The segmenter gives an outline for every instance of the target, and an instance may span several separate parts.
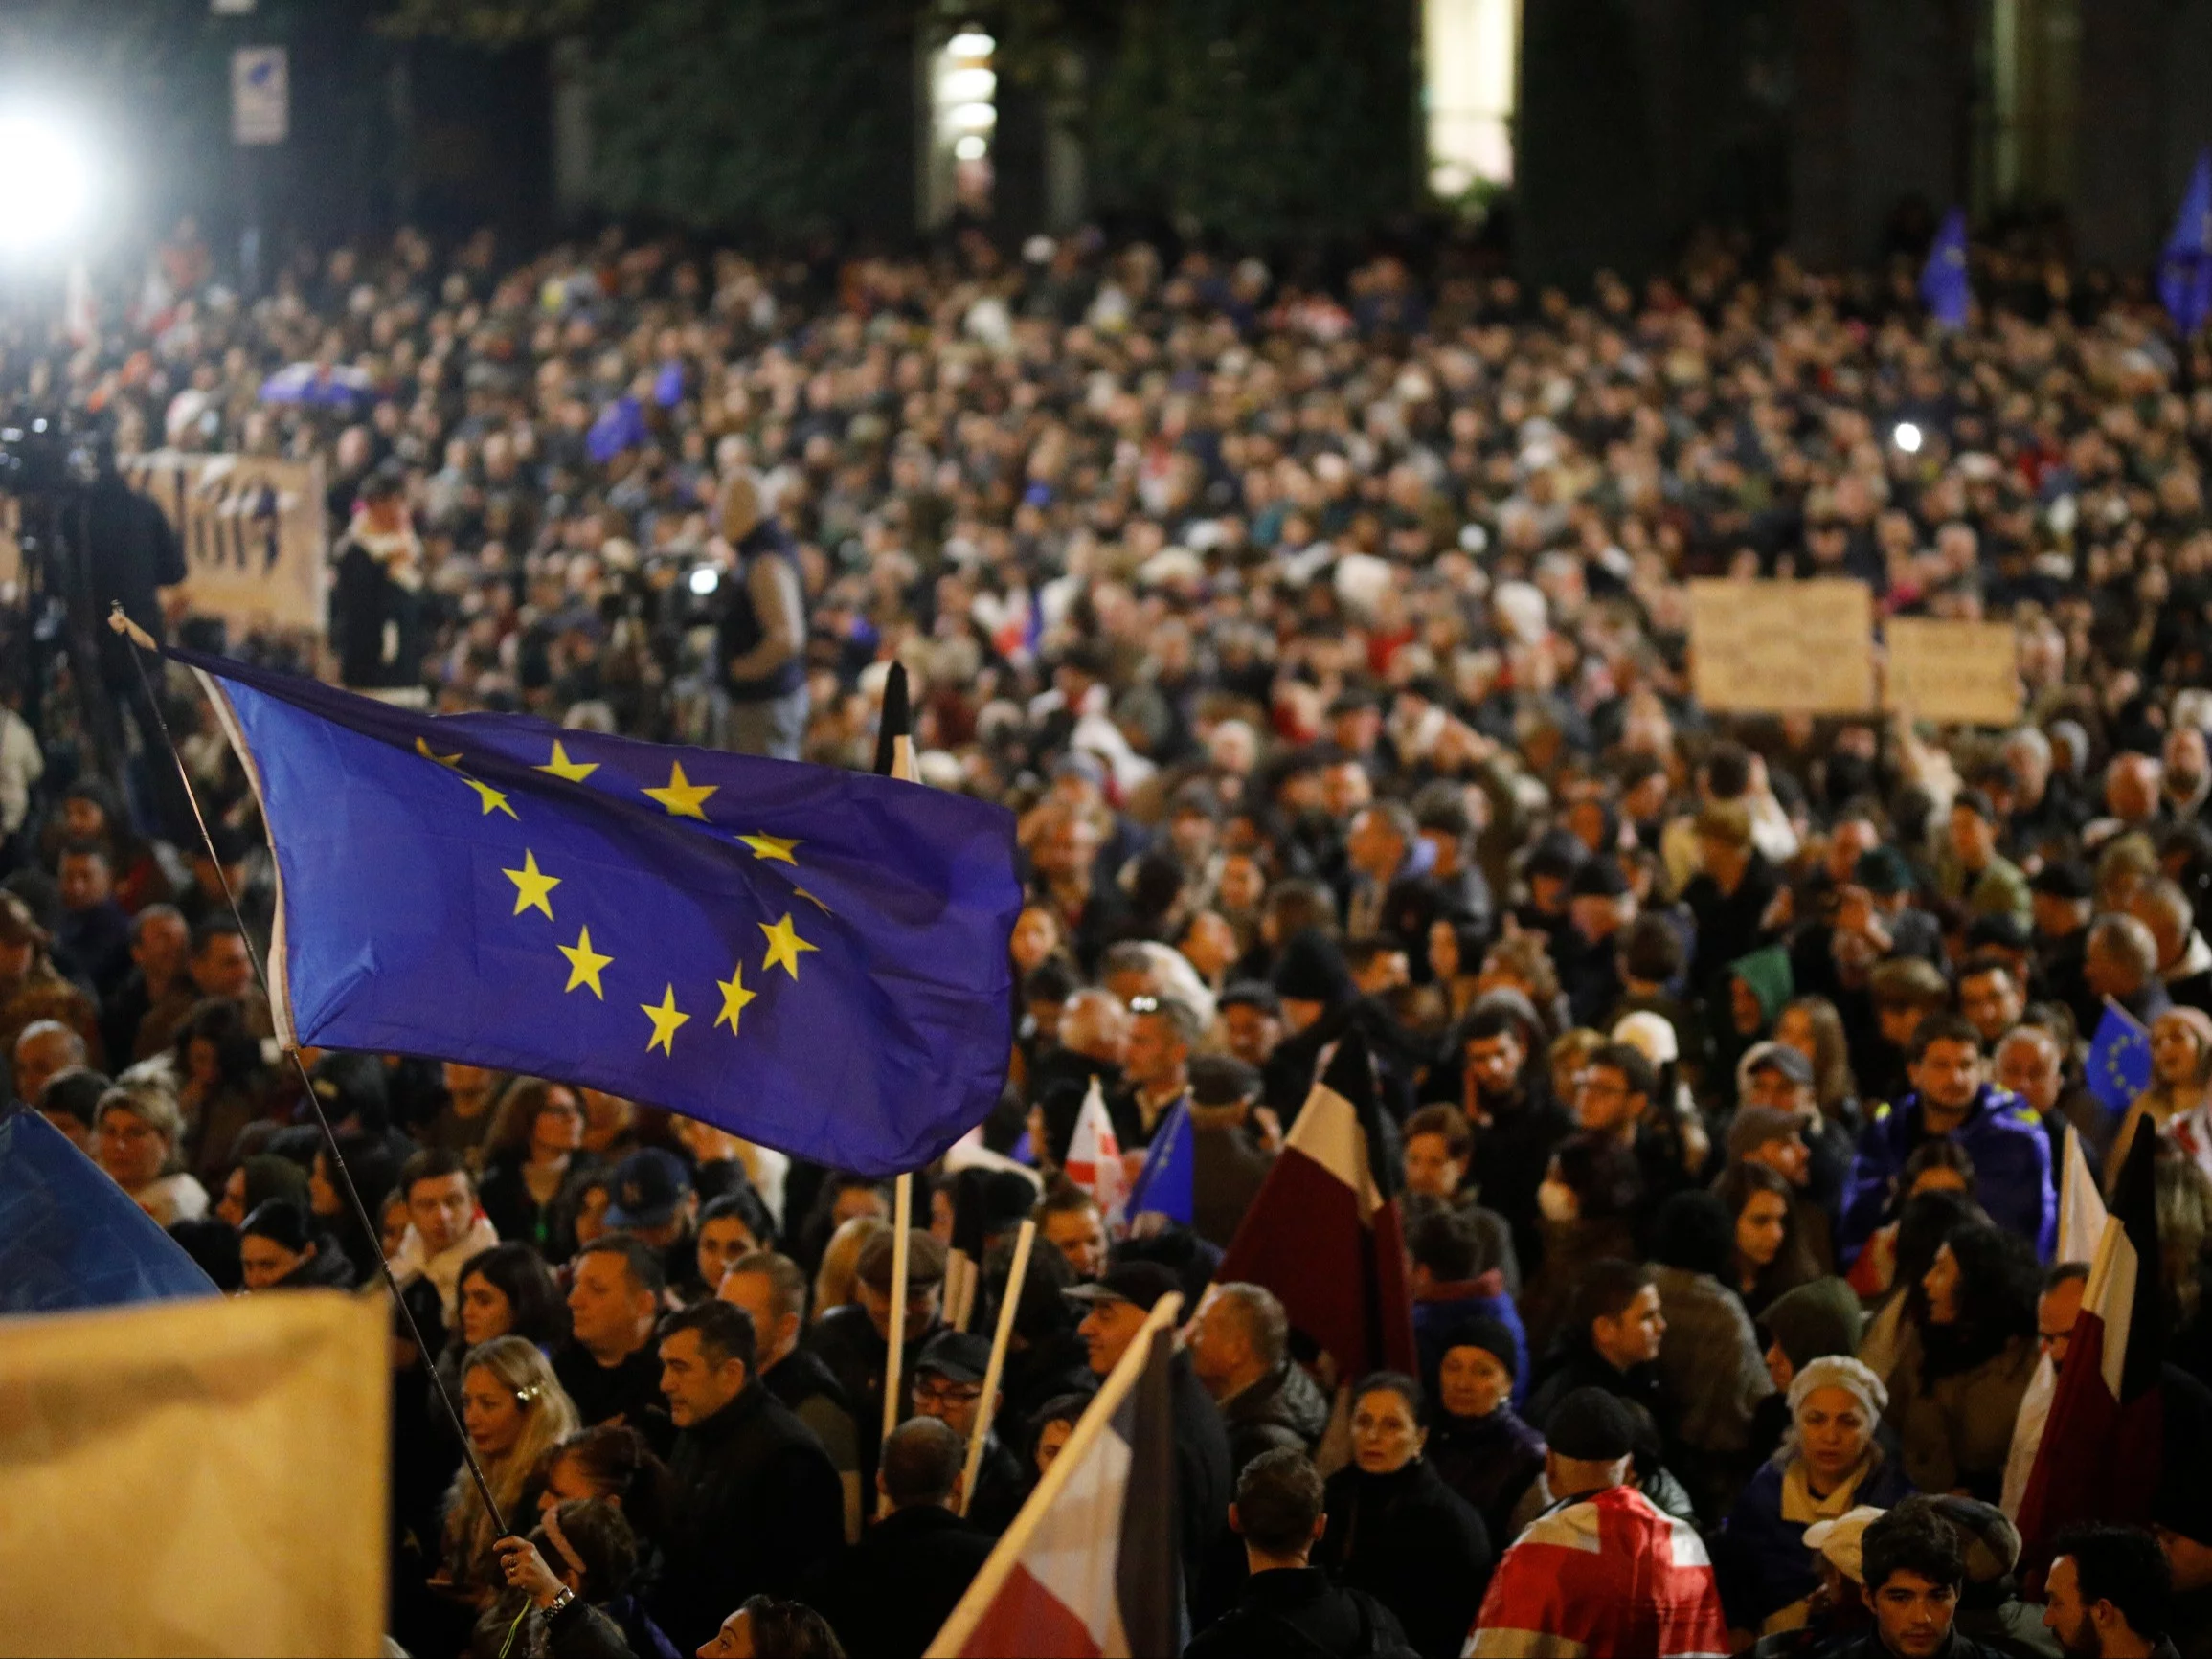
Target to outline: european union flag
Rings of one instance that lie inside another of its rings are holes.
[[[58,1312],[118,1306],[144,1301],[218,1295],[217,1288],[178,1244],[81,1152],[34,1111],[0,1112],[0,1314]]]
[[[1194,1210],[1195,1145],[1187,1099],[1178,1102],[1156,1132],[1133,1189],[1123,1207],[1131,1221],[1144,1213],[1157,1213],[1186,1226],[1193,1222]]]
[[[1021,903],[1011,816],[996,806],[884,776],[576,732],[513,715],[422,716],[306,681],[177,650],[198,671],[255,785],[277,863],[279,907],[269,955],[276,1029],[284,1042],[430,1056],[558,1079],[668,1108],[791,1154],[872,1176],[914,1169],[939,1154],[997,1103],[1010,1052],[1012,991],[1008,940]]]
[[[1954,208],[1947,214],[1935,237],[1919,280],[1919,292],[1931,316],[1945,328],[1957,329],[1967,325],[1971,296],[1968,260],[1968,233],[1964,210]]]
[[[2212,312],[2212,149],[2201,149],[2159,262],[2157,284],[2160,299],[2184,339],[2195,335]]]
[[[2150,1085],[2152,1076],[2151,1042],[2147,1030],[2110,1000],[2092,1038],[2086,1064],[2086,1086],[2111,1113],[2123,1113]]]

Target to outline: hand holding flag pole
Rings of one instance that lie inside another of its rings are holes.
[[[499,1537],[509,1531],[447,1385],[437,1370],[434,1356],[414,1313],[402,1294],[381,1244],[381,1231],[366,1206],[299,1048],[287,1045],[285,1052],[297,1072],[303,1092],[324,1135],[329,1167],[335,1172],[362,1233],[375,1250],[378,1267],[389,1294],[399,1312],[462,1450],[471,1479]],[[236,894],[216,850],[192,781],[138,651],[130,656],[148,706],[172,757],[210,862],[221,885],[225,902],[242,937],[249,937]],[[119,602],[111,610],[108,626],[145,652],[160,649],[145,629],[128,618]],[[262,958],[249,949],[247,953],[259,986],[265,998],[272,993]]]

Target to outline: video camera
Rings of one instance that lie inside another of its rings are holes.
[[[0,418],[0,493],[24,498],[60,499],[90,485],[97,479],[99,460],[97,435],[78,427],[67,413],[24,406]]]

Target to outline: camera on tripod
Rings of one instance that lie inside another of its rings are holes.
[[[23,499],[59,499],[89,486],[97,478],[98,457],[92,435],[78,428],[66,413],[25,407],[0,418],[0,493]]]

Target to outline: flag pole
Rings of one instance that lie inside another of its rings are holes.
[[[995,1401],[999,1390],[1036,1232],[1034,1219],[1024,1219],[1015,1244],[1007,1282],[1003,1297],[965,1462],[960,1513],[965,1516],[972,1506],[981,1462],[993,1423]]]
[[[882,1437],[887,1441],[899,1423],[899,1394],[902,1379],[907,1290],[909,1280],[913,1181],[911,1171],[898,1175],[894,1186],[893,1249],[882,1425]]]
[[[383,1283],[400,1314],[462,1450],[471,1479],[499,1536],[508,1536],[508,1526],[470,1440],[461,1415],[413,1312],[403,1296],[382,1247],[381,1231],[364,1202],[322,1102],[297,1046],[285,1048],[326,1142],[330,1164],[371,1247],[374,1249]],[[129,653],[133,666],[163,740],[168,744],[210,863],[216,871],[230,913],[242,937],[250,938],[235,891],[214,844],[211,832],[185,761],[170,730],[140,652],[159,652],[156,642],[115,603],[107,619],[110,628],[139,649]],[[263,998],[274,1001],[263,960],[249,948],[247,954]]]
[[[1149,1360],[1153,1338],[1164,1330],[1172,1334],[1182,1306],[1182,1295],[1172,1292],[1162,1296],[1076,1424],[1068,1440],[927,1649],[924,1659],[956,1659],[1014,1570],[1030,1540],[1100,1436],[1109,1431],[1112,1421]]]
[[[899,1424],[899,1396],[902,1380],[913,1203],[913,1173],[898,1174],[894,1186],[893,1251],[881,1437],[887,1441]],[[915,778],[907,676],[903,664],[892,661],[886,678],[874,771],[881,774],[914,782]]]

